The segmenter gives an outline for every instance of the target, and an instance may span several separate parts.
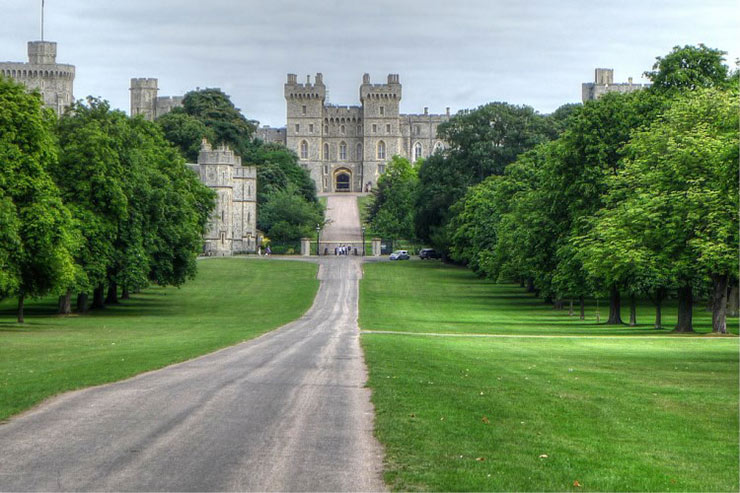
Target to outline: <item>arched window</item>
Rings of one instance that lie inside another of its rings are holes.
[[[301,159],[308,159],[308,144],[305,140],[301,142],[300,147],[300,155]]]
[[[356,160],[363,160],[362,145],[361,143],[358,143],[356,147]]]
[[[377,147],[377,159],[380,160],[385,160],[386,158],[386,146],[384,142],[383,141],[379,141]]]
[[[339,159],[342,160],[346,160],[347,158],[347,147],[346,142],[342,141],[339,146]]]
[[[340,127],[340,131],[343,135],[344,133],[345,135],[346,129],[345,125],[341,125]]]
[[[416,161],[422,158],[423,154],[423,148],[421,143],[417,142],[414,146],[414,159],[412,160]]]
[[[325,160],[329,160],[329,145],[328,143],[324,143],[323,150],[323,159]]]

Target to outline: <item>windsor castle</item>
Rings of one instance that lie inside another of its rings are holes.
[[[302,167],[310,173],[318,192],[370,192],[393,155],[399,155],[413,162],[426,158],[447,145],[437,134],[438,125],[450,119],[449,107],[444,114],[430,114],[426,107],[421,114],[400,114],[402,88],[398,74],[389,74],[385,83],[371,83],[369,74],[364,74],[359,89],[360,106],[345,106],[328,104],[326,87],[321,73],[317,73],[312,83],[309,75],[304,83],[298,83],[296,74],[288,74],[284,89],[286,104],[286,128],[261,127],[256,135],[263,140],[283,144],[296,153]],[[204,253],[214,255],[226,255],[237,252],[250,252],[256,249],[258,241],[256,225],[256,171],[254,167],[242,166],[240,158],[224,146],[213,149],[209,143],[203,142],[197,164],[188,165],[205,184],[216,191],[218,199],[205,239]],[[60,114],[74,102],[73,90],[75,66],[56,63],[57,43],[45,41],[28,42],[28,62],[0,62],[0,75],[22,82],[29,90],[38,90],[45,106]],[[183,96],[165,97],[158,95],[158,80],[153,78],[132,78],[130,88],[130,114],[153,120],[182,105]],[[613,69],[595,69],[595,82],[582,84],[582,99],[584,103],[608,92],[631,92],[645,86],[638,84],[613,82]]]

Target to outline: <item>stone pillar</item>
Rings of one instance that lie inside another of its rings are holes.
[[[381,255],[381,239],[379,238],[374,238],[370,241],[372,241],[372,256],[376,257]]]
[[[304,256],[310,256],[311,242],[311,238],[307,238],[303,237],[305,238],[301,238],[301,255]]]

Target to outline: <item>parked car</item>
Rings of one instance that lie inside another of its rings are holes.
[[[420,250],[419,255],[420,259],[437,259],[441,258],[441,255],[435,250],[431,248],[425,248]]]
[[[393,252],[390,256],[390,260],[408,260],[411,258],[406,250],[398,250]]]

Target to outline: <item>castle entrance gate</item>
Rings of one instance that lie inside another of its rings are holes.
[[[340,168],[335,171],[334,176],[334,188],[335,192],[351,192],[351,171],[345,168]]]

